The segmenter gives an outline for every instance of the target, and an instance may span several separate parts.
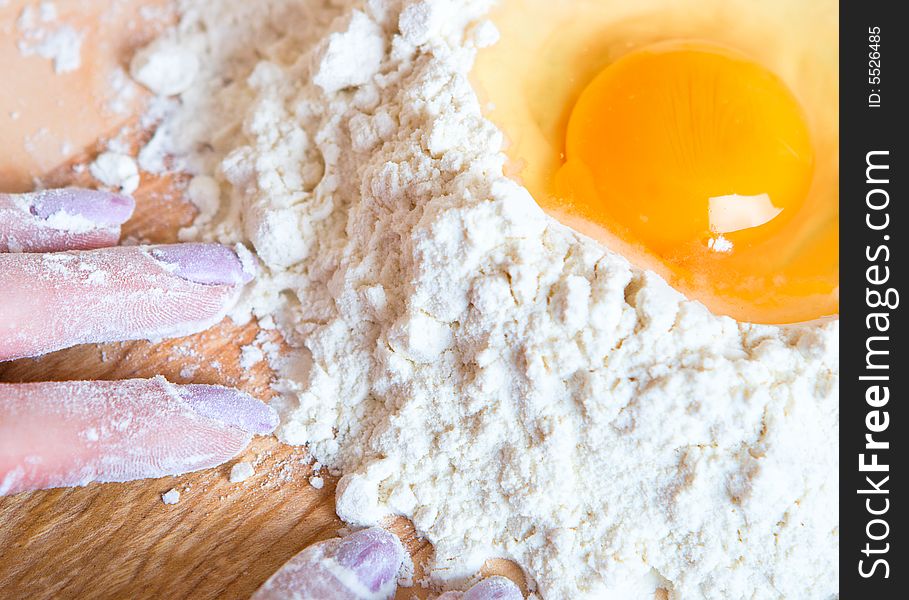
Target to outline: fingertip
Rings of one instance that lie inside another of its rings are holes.
[[[266,435],[272,433],[278,424],[278,415],[272,407],[245,393],[235,389],[217,385],[197,384],[187,384],[172,387],[177,395],[201,416],[219,421],[225,424],[237,427],[250,434]]]
[[[19,194],[0,194],[0,252],[26,253],[51,252],[66,250],[87,250],[116,244],[120,234],[120,226],[132,216],[136,203],[130,196],[102,191],[77,188],[62,188]]]
[[[336,538],[317,543],[306,548],[289,560],[260,587],[253,596],[253,600],[276,600],[288,598],[321,598],[337,600],[349,600],[365,598],[386,599],[393,597],[397,587],[397,577],[407,555],[399,538],[379,527],[359,531],[340,539]]]
[[[470,588],[461,598],[461,600],[523,600],[523,596],[517,585],[509,579],[501,576],[492,576],[484,579]]]
[[[221,244],[203,243],[184,243],[149,247],[148,254],[166,270],[187,281],[208,285],[242,285],[254,279],[249,265],[244,264],[237,252]]]
[[[106,228],[120,226],[132,216],[135,208],[135,200],[129,196],[105,191],[76,188],[63,188],[57,189],[43,190],[21,195],[21,199],[30,214],[43,220],[51,227],[67,229],[66,225],[76,226],[81,219],[84,228]]]
[[[336,559],[339,565],[354,573],[359,583],[373,593],[378,593],[394,585],[397,575],[400,570],[406,555],[404,548],[397,536],[379,527],[374,527],[353,533],[341,540]]]

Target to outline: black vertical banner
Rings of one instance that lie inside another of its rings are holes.
[[[841,313],[840,532],[841,598],[848,600],[906,597],[909,592],[909,569],[905,549],[909,536],[906,530],[906,490],[909,437],[906,408],[909,372],[906,349],[908,330],[902,305],[909,264],[905,240],[909,230],[906,214],[907,114],[909,106],[904,79],[909,68],[909,26],[903,17],[905,3],[875,0],[840,2],[840,205]]]

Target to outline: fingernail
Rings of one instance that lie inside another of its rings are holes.
[[[463,595],[462,600],[523,600],[523,596],[517,585],[507,578],[499,576],[493,576],[487,578],[473,586]]]
[[[354,533],[342,539],[336,557],[338,564],[354,573],[358,581],[371,592],[375,593],[395,585],[397,576],[405,557],[405,551],[399,539],[393,534],[378,527],[374,527]]]
[[[82,217],[100,228],[119,226],[131,217],[136,203],[131,197],[102,191],[74,188],[57,189],[45,190],[19,195],[19,201],[24,203],[31,214],[45,220],[58,216]]]
[[[265,435],[274,431],[278,424],[278,416],[274,409],[249,395],[234,389],[216,385],[194,384],[174,386],[176,393],[200,415],[237,427],[251,434]]]
[[[194,243],[155,246],[149,250],[150,255],[164,265],[165,269],[186,280],[196,283],[215,285],[235,285],[247,283],[253,278],[253,274],[246,270],[234,251],[220,244]]]

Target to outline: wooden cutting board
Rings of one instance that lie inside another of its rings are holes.
[[[311,462],[304,448],[284,446],[272,437],[256,439],[238,459],[255,463],[255,475],[242,483],[230,484],[227,477],[233,461],[218,468],[177,477],[26,493],[0,499],[0,599],[87,598],[246,598],[289,558],[313,542],[333,537],[342,525],[334,513],[335,479],[327,476],[322,490],[310,486]],[[12,0],[0,10],[0,192],[32,189],[35,176],[46,186],[97,185],[84,168],[112,137],[119,136],[136,148],[150,134],[136,126],[141,95],[124,115],[107,110],[111,68],[126,65],[134,49],[149,40],[168,21],[141,18],[139,6],[168,5],[167,0],[122,0],[106,2],[57,2],[61,20],[84,31],[81,68],[74,73],[55,74],[48,59],[22,57],[15,45],[21,35],[15,23],[28,1]],[[263,362],[246,371],[238,366],[240,347],[253,341],[259,330],[254,323],[239,327],[227,320],[204,333],[155,344],[135,342],[80,346],[41,357],[0,364],[0,382],[143,378],[160,374],[175,383],[229,384],[268,401],[273,374]],[[135,216],[123,227],[124,238],[149,243],[175,242],[177,229],[190,223],[196,211],[182,196],[180,179],[142,177]],[[418,565],[431,555],[431,545],[417,538],[407,520],[399,519],[388,525],[401,536]],[[493,560],[486,572],[504,573],[522,581],[514,564]],[[160,496],[172,488],[181,492],[180,503],[165,506]],[[397,598],[427,597],[425,590],[400,590]]]

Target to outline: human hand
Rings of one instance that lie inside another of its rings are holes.
[[[118,241],[121,226],[131,215],[135,204],[130,197],[90,190],[66,189],[15,195],[0,194],[0,361],[35,356],[78,344],[183,336],[202,330],[221,320],[253,273],[253,264],[223,245],[194,243],[151,246],[105,247]],[[278,423],[272,408],[238,390],[214,385],[176,385],[159,378],[118,381],[84,381],[14,384],[0,383],[0,496],[27,490],[174,475],[215,466],[239,454],[255,434],[269,434]]]
[[[396,591],[398,574],[406,557],[405,550],[396,536],[378,527],[374,527],[351,534],[343,538],[330,539],[307,547],[284,565],[253,594],[251,600],[285,600],[289,598],[304,600],[375,600],[391,598]],[[465,592],[451,591],[443,593],[437,600],[522,600],[523,596],[515,584],[505,577],[490,577],[481,581]]]
[[[70,189],[18,195],[0,195],[0,361],[38,355],[77,344],[184,335],[203,329],[220,320],[252,276],[235,252],[217,244],[188,244],[140,247],[105,247],[118,241],[120,225],[131,216],[134,204],[131,198],[100,192]],[[238,454],[255,434],[269,434],[277,424],[276,413],[266,405],[235,389],[212,385],[175,385],[157,377],[119,381],[79,381],[14,384],[0,383],[0,496],[28,490],[173,475],[215,466]],[[255,600],[293,597],[326,600],[354,600],[392,597],[406,553],[396,536],[377,527],[309,546],[283,566],[253,595]],[[521,592],[509,579],[491,576],[463,592],[446,592],[437,600],[521,600]]]

